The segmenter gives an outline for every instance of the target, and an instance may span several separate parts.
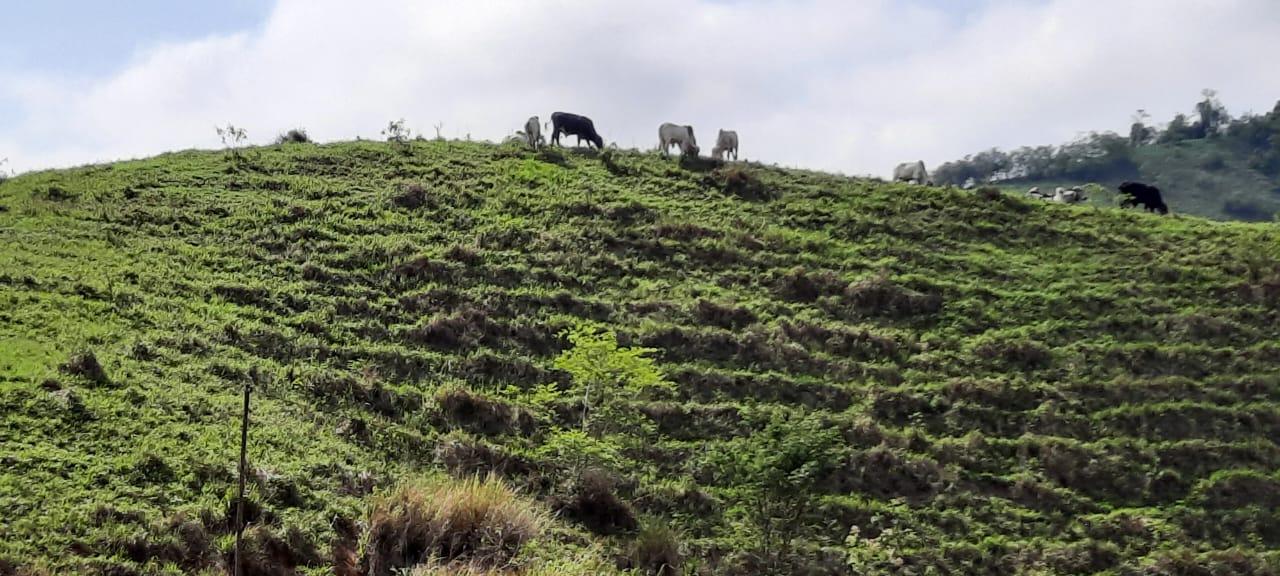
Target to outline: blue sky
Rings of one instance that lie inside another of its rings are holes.
[[[126,65],[137,51],[160,44],[253,30],[262,24],[275,4],[274,0],[130,0],[123,2],[109,2],[105,0],[39,0],[13,3],[4,9],[5,21],[23,24],[9,27],[0,38],[0,69],[11,71],[33,70],[49,74],[101,76]],[[912,0],[916,4],[940,10],[960,21],[979,10],[988,0]],[[748,3],[752,0],[718,0],[727,5]]]
[[[162,43],[180,41],[253,29],[266,19],[274,3],[268,0],[131,0],[117,2],[103,0],[33,0],[7,2],[3,10],[6,31],[0,37],[0,68],[9,71],[37,71],[48,74],[102,76],[126,65],[138,49]]]
[[[69,78],[84,81],[107,76],[125,67],[139,52],[161,44],[186,41],[214,35],[250,31],[261,25],[270,13],[275,2],[268,0],[130,0],[120,2],[101,0],[34,0],[7,2],[2,11],[8,25],[0,36],[0,76],[15,75]],[[0,93],[0,124],[13,122],[19,118],[21,111]]]
[[[0,156],[18,171],[148,156],[173,149],[219,147],[213,127],[230,122],[247,129],[251,143],[268,142],[281,131],[301,126],[321,141],[376,137],[389,120],[403,118],[414,131],[431,134],[438,123],[447,137],[501,140],[533,116],[563,110],[592,115],[606,139],[625,147],[653,147],[658,123],[694,124],[703,135],[722,127],[739,131],[744,158],[856,174],[886,174],[897,162],[921,159],[932,165],[986,148],[1061,143],[1089,130],[1126,130],[1133,110],[1145,107],[1157,121],[1188,111],[1203,88],[1216,88],[1231,112],[1271,110],[1280,95],[1272,54],[1280,53],[1280,2],[1273,0],[651,0],[640,2],[609,0],[129,0],[36,0],[5,5],[6,32],[0,36]]]

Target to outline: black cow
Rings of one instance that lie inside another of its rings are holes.
[[[1167,215],[1169,211],[1163,200],[1159,188],[1138,182],[1124,182],[1119,187],[1120,193],[1126,196],[1119,205],[1124,208],[1142,205],[1148,211]]]
[[[551,143],[559,146],[559,137],[561,133],[577,136],[579,146],[584,139],[593,144],[599,149],[603,149],[603,139],[595,130],[592,120],[584,116],[562,112],[556,112],[551,115],[552,130]]]

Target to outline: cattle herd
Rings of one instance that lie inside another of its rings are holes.
[[[551,132],[550,144],[559,145],[559,135],[576,136],[578,146],[585,140],[599,149],[603,149],[603,139],[596,130],[593,121],[585,116],[564,112],[554,112],[547,127]],[[700,152],[692,126],[663,123],[659,128],[659,148],[666,156],[672,146],[676,146],[682,155],[695,156]],[[727,155],[736,161],[738,157],[739,138],[736,131],[720,129],[718,133],[716,143],[712,150],[713,157],[722,160]],[[517,138],[535,149],[547,143],[542,133],[543,126],[538,116],[532,116],[526,122],[523,130],[516,133]]]
[[[604,149],[603,139],[597,131],[592,120],[585,116],[564,112],[556,112],[551,115],[549,126],[551,131],[550,144],[559,146],[559,136],[576,136],[578,146],[585,140],[599,149]],[[1120,206],[1126,208],[1142,205],[1146,211],[1166,215],[1169,211],[1158,188],[1138,182],[1124,182],[1117,188],[1123,197]],[[682,156],[697,156],[699,151],[693,126],[668,123],[660,124],[658,132],[659,140],[658,149],[667,156],[672,146],[678,147]],[[893,171],[893,182],[909,182],[920,185],[933,185],[923,161],[900,163]],[[1057,187],[1052,195],[1041,192],[1037,186],[1028,190],[1028,196],[1054,202],[1072,204],[1087,200],[1084,190],[1077,186],[1069,188]],[[722,161],[727,153],[735,162],[738,158],[738,135],[736,131],[720,129],[711,156]],[[535,149],[546,144],[539,117],[533,116],[526,121],[523,131],[517,132],[517,138]]]

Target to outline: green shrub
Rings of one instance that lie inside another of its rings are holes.
[[[722,443],[708,455],[706,463],[716,483],[734,486],[740,493],[735,512],[747,518],[755,529],[757,550],[769,565],[776,566],[781,560],[790,556],[792,544],[807,521],[805,513],[819,496],[821,484],[831,468],[841,460],[842,439],[835,428],[816,415],[790,416],[783,413],[773,413],[761,432]]]
[[[74,355],[60,367],[61,371],[67,374],[82,377],[91,382],[98,385],[107,385],[111,383],[104,369],[97,359],[93,351],[87,349]]]
[[[618,480],[611,471],[599,469],[590,469],[578,473],[569,484],[566,491],[551,498],[549,503],[561,516],[576,521],[595,534],[605,536],[633,533],[638,527],[639,523],[630,505],[618,496]]]
[[[632,567],[654,576],[679,576],[683,559],[680,549],[680,536],[676,531],[665,525],[651,524],[645,526],[628,546],[628,559]]]
[[[664,379],[663,375],[649,355],[656,350],[645,348],[620,347],[613,331],[584,324],[579,324],[563,331],[560,336],[568,340],[571,347],[560,354],[554,361],[554,367],[570,374],[573,385],[573,393],[581,395],[583,408],[582,423],[583,429],[597,432],[617,429],[645,420],[625,404],[655,390],[671,390],[675,386]]]
[[[278,135],[275,141],[276,146],[289,143],[298,144],[313,143],[305,129],[301,128],[294,128],[282,133]]]
[[[740,165],[735,164],[718,168],[711,172],[711,180],[725,193],[749,201],[761,201],[777,199],[778,194],[763,182],[755,172]],[[691,159],[681,161],[685,163],[694,162],[703,162]]]

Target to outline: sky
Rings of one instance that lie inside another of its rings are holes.
[[[1160,121],[1191,110],[1202,89],[1215,88],[1231,113],[1269,111],[1280,98],[1280,2],[1273,0],[647,0],[639,3],[610,0],[130,0],[0,0],[7,26],[0,38],[0,154],[9,169],[24,171],[147,156],[171,150],[220,147],[214,127],[230,123],[246,129],[251,143],[267,143],[284,130],[301,126],[319,141],[376,138],[389,121],[402,118],[415,133],[497,141],[521,128],[531,114],[546,120],[556,110],[590,115],[606,140],[622,147],[654,148],[660,123],[692,124],[707,151],[718,128],[737,130],[743,159],[852,174],[888,175],[898,162],[923,160],[930,166],[988,148],[1062,143],[1094,129],[1126,132],[1134,110],[1144,108]]]

